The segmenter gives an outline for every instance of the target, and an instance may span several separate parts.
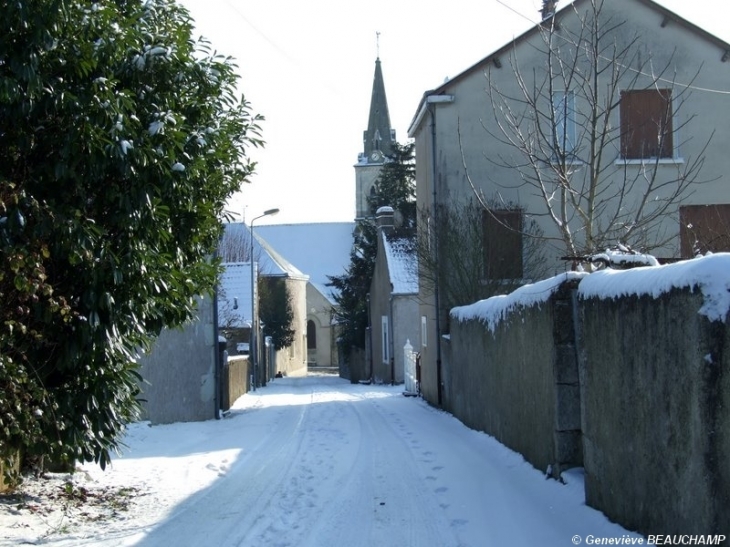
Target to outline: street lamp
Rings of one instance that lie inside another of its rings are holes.
[[[252,219],[250,223],[250,254],[249,258],[251,266],[251,335],[249,356],[253,372],[252,390],[256,391],[258,360],[258,324],[256,316],[256,300],[254,264],[254,222],[263,217],[277,214],[280,210],[277,208],[267,210],[261,215]]]

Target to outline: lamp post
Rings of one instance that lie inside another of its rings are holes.
[[[256,281],[254,267],[254,222],[263,217],[277,214],[279,211],[278,207],[264,211],[263,214],[252,219],[250,223],[250,256],[249,256],[251,267],[251,338],[249,351],[250,361],[253,372],[252,390],[256,391],[256,385],[258,381],[257,369],[258,367],[258,324],[256,314],[257,309],[256,302]]]

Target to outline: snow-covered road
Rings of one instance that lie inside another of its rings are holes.
[[[53,534],[45,540],[55,545],[219,546],[367,547],[376,546],[569,546],[574,535],[619,538],[629,533],[584,505],[580,472],[569,473],[567,486],[550,480],[487,435],[470,430],[448,414],[431,407],[419,399],[403,397],[399,387],[354,385],[331,375],[277,379],[266,387],[241,398],[225,420],[151,427],[141,424],[133,426],[128,439],[129,451],[103,474],[89,468],[89,480],[133,484],[140,491],[126,520]]]

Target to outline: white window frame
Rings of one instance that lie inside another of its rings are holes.
[[[382,346],[381,348],[382,358],[382,362],[386,364],[390,362],[390,354],[389,331],[389,321],[388,316],[381,316],[381,330],[382,328],[381,337]]]
[[[576,118],[576,95],[574,91],[554,91],[552,99],[552,105],[555,122],[553,129],[555,133],[553,137],[560,147],[566,142],[565,149],[566,155],[571,163],[576,163],[580,161],[575,153],[578,142],[578,131]],[[557,161],[557,150],[554,150],[554,155],[553,160]]]
[[[427,320],[426,316],[421,316],[421,346],[425,348],[426,346],[427,348]]]

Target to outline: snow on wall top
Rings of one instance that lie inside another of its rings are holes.
[[[638,268],[627,270],[602,270],[594,273],[581,281],[578,292],[580,298],[595,298],[604,299],[635,295],[650,295],[656,298],[674,289],[688,288],[692,291],[699,288],[704,298],[704,304],[698,312],[713,321],[717,320],[726,321],[730,307],[730,253],[720,253],[666,265]]]
[[[450,313],[451,317],[460,321],[479,320],[493,333],[497,325],[506,318],[509,312],[515,309],[537,305],[547,301],[562,283],[568,280],[586,278],[589,274],[582,272],[567,272],[542,281],[522,286],[508,295],[500,295],[491,297],[466,306],[454,307]]]
[[[392,294],[397,295],[414,294],[418,294],[417,258],[412,248],[413,244],[411,241],[403,238],[389,238],[383,233],[383,239],[384,247],[387,259],[390,282],[392,285]]]

